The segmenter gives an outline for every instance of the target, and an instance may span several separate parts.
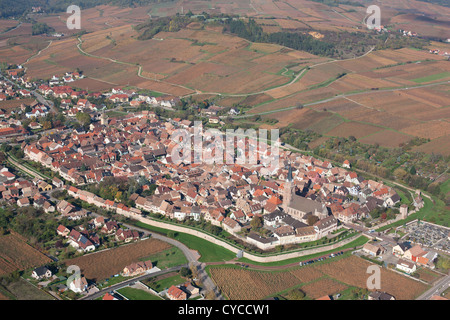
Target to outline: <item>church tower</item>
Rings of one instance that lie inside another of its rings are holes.
[[[103,112],[100,117],[101,126],[102,125],[108,125],[108,116]]]
[[[295,188],[293,180],[293,177],[291,164],[289,164],[289,168],[287,177],[286,181],[284,185],[283,194],[283,199],[282,208],[286,213],[290,203],[291,203]]]

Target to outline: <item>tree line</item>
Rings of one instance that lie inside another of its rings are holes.
[[[252,42],[257,42],[277,44],[280,45],[297,50],[305,51],[315,55],[330,56],[335,54],[335,45],[324,41],[318,40],[308,34],[289,32],[282,32],[268,33],[264,32],[261,26],[256,23],[254,19],[250,19],[246,22],[242,20],[226,19],[224,29],[223,27],[223,32],[229,32]]]

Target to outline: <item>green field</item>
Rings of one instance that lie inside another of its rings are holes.
[[[450,77],[450,72],[441,72],[443,73],[439,73],[428,76],[417,78],[411,80],[417,83],[421,83],[428,82],[445,78]]]
[[[392,227],[400,226],[408,222],[418,219],[441,225],[446,227],[450,226],[450,215],[448,209],[446,209],[445,203],[441,200],[436,197],[431,198],[436,202],[434,203],[429,199],[423,196],[424,203],[424,207],[417,212],[410,215],[405,219],[396,222],[375,230],[379,232]]]
[[[129,287],[125,287],[116,291],[129,300],[162,300],[161,298],[146,291],[134,288]]]
[[[175,247],[173,247],[158,253],[139,259],[142,261],[151,260],[152,264],[160,269],[169,268],[180,265],[187,264],[188,262],[186,258],[181,250]]]
[[[17,300],[56,300],[51,295],[37,288],[23,279],[19,279],[11,283],[6,286],[6,290],[8,290],[7,294],[10,298],[12,294]]]
[[[151,288],[156,291],[159,292],[172,286],[173,285],[177,285],[185,283],[187,280],[178,274],[175,275],[170,277],[165,278],[155,282],[155,278],[151,278],[147,280],[141,281]]]
[[[226,261],[230,260],[236,257],[234,253],[228,250],[214,244],[206,240],[188,234],[176,232],[174,238],[174,239],[180,241],[191,249],[198,251],[201,256],[199,260],[201,262],[205,262]],[[167,236],[169,230],[155,227],[139,222],[135,222],[136,226],[144,228]]]

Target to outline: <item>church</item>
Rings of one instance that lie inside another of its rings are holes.
[[[292,168],[290,164],[286,181],[284,186],[283,195],[283,201],[282,206],[283,210],[294,218],[301,221],[305,222],[308,216],[313,215],[317,216],[320,219],[326,218],[328,215],[328,211],[325,205],[319,202],[305,198],[300,196],[295,193],[295,186],[293,182]]]

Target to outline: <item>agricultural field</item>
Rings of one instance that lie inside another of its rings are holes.
[[[224,32],[219,23],[206,25],[194,22],[175,32],[164,31],[147,40],[138,40],[139,32],[133,28],[146,21],[149,13],[154,17],[164,17],[191,10],[195,14],[205,12],[215,14],[241,14],[260,23],[266,32],[316,30],[315,36],[338,29],[344,32],[368,32],[360,26],[366,10],[363,6],[347,5],[329,6],[323,3],[305,0],[293,1],[241,1],[237,4],[230,1],[195,2],[180,0],[176,4],[161,3],[133,8],[123,8],[102,5],[82,11],[84,34],[77,38],[64,26],[68,14],[39,15],[34,18],[66,34],[62,39],[44,36],[31,36],[31,23],[23,23],[16,28],[0,35],[0,61],[23,63],[31,77],[46,78],[69,71],[81,70],[87,78],[73,82],[70,86],[90,91],[105,91],[118,86],[132,86],[175,96],[213,99],[217,104],[228,107],[239,105],[251,107],[246,113],[264,115],[264,119],[277,119],[274,128],[290,125],[301,130],[309,129],[326,136],[348,137],[352,135],[362,142],[389,147],[397,147],[415,137],[427,138],[432,141],[416,148],[425,152],[446,153],[438,147],[446,141],[450,131],[450,116],[448,82],[450,78],[450,66],[443,56],[429,53],[428,48],[438,48],[443,51],[449,51],[449,44],[435,41],[422,50],[410,47],[369,51],[371,46],[366,46],[356,55],[340,61],[273,44],[252,42]],[[429,3],[389,0],[379,4],[383,13],[383,24],[392,26],[392,30],[408,28],[428,36],[440,37],[450,9]],[[17,25],[16,21],[1,20],[4,30]],[[311,110],[284,110],[301,104]],[[424,16],[411,15],[407,10],[419,10]]]
[[[52,261],[52,260],[26,243],[26,240],[17,233],[12,233],[0,236],[0,276],[5,275],[17,270],[23,270],[44,265]]]
[[[306,293],[308,299],[316,299],[323,296],[335,294],[343,291],[350,287],[366,288],[367,274],[367,267],[372,263],[355,256],[344,256],[343,258],[313,265],[269,272],[260,270],[252,270],[226,266],[216,267],[210,266],[209,272],[213,280],[225,296],[232,300],[239,300],[243,299],[256,300],[262,299],[293,288],[299,288]],[[387,269],[383,268],[381,272],[381,286],[382,290],[394,295],[397,300],[412,300],[426,290],[428,286],[420,282],[413,280]]]
[[[83,275],[88,279],[99,281],[103,280],[122,271],[124,267],[141,259],[165,250],[170,248],[171,245],[162,241],[154,239],[146,239],[133,243],[95,253],[85,255],[65,261],[66,266],[75,265],[79,266]]]

